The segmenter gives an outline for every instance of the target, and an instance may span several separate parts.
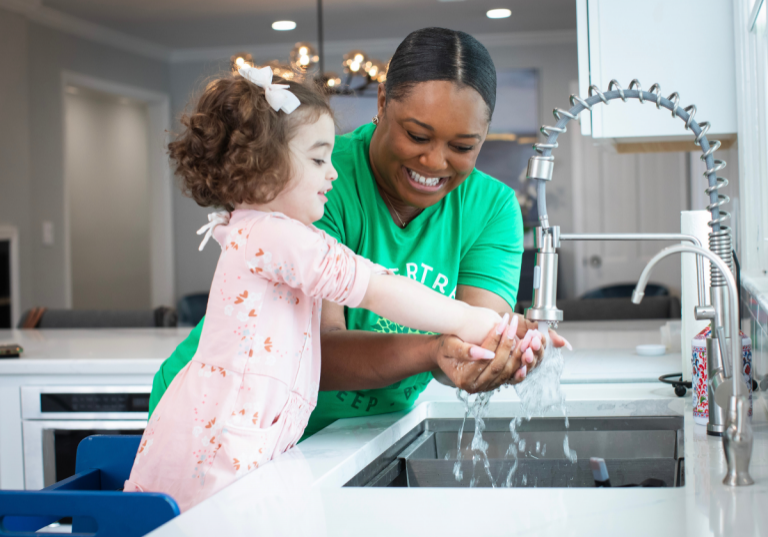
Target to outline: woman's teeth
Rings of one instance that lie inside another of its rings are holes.
[[[411,178],[416,182],[425,186],[437,186],[442,178],[440,177],[431,178],[425,177],[410,169],[406,168]]]

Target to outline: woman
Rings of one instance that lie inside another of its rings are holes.
[[[371,123],[337,139],[331,160],[339,174],[318,227],[363,256],[457,300],[511,314],[516,300],[523,246],[523,230],[520,209],[513,190],[473,167],[487,134],[495,104],[496,71],[487,49],[467,33],[438,28],[427,28],[411,33],[399,46],[390,63],[386,83],[379,86],[378,112]],[[440,369],[458,386],[471,392],[488,391],[505,383],[521,382],[542,355],[539,350],[532,363],[523,364],[519,347],[510,354],[499,350],[491,361],[470,360],[469,345],[454,336],[421,334],[364,310],[324,303],[321,324],[322,372],[319,399],[304,436],[308,437],[337,419],[409,409],[433,377],[431,371]],[[155,377],[149,408],[151,412],[174,377],[192,358],[199,342],[202,322],[165,362]],[[483,347],[496,352],[501,337],[491,331]],[[519,338],[536,325],[519,319]],[[552,332],[557,347],[564,342]]]

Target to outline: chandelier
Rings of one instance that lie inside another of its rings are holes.
[[[230,58],[231,70],[236,71],[245,64],[255,67],[271,67],[274,75],[289,80],[305,81],[314,79],[325,87],[328,93],[335,95],[352,95],[361,93],[371,85],[385,82],[388,65],[377,59],[370,58],[363,50],[352,50],[345,54],[341,65],[342,75],[340,76],[337,72],[324,70],[323,51],[323,21],[322,0],[317,0],[318,16],[318,48],[307,42],[297,42],[289,54],[289,61],[285,63],[274,59],[258,66],[254,61],[252,55],[246,52],[237,53]]]

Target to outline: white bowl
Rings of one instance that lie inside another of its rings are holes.
[[[660,356],[666,354],[666,349],[665,345],[661,344],[645,344],[636,346],[636,354],[643,356]]]

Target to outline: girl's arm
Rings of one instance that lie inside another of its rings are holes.
[[[343,306],[324,300],[321,321],[321,341],[323,357],[320,389],[324,391],[335,390],[361,390],[383,388],[416,374],[441,368],[457,387],[475,393],[494,389],[517,378],[515,374],[521,366],[521,355],[517,348],[511,354],[508,340],[497,333],[496,327],[488,333],[488,344],[483,344],[482,348],[495,353],[495,358],[477,360],[478,356],[472,356],[472,349],[478,348],[450,334],[432,335],[392,333],[386,334],[359,330],[348,330]],[[470,296],[464,298],[462,286],[457,288],[457,298],[477,307],[494,307],[493,302],[487,300],[473,301],[478,297]],[[508,309],[499,313],[510,313]]]
[[[490,330],[501,321],[500,315],[491,309],[472,307],[465,303],[448,298],[411,279],[401,276],[371,274],[365,295],[358,307],[367,309],[394,322],[417,330],[449,334],[454,334],[468,343],[481,344]]]

